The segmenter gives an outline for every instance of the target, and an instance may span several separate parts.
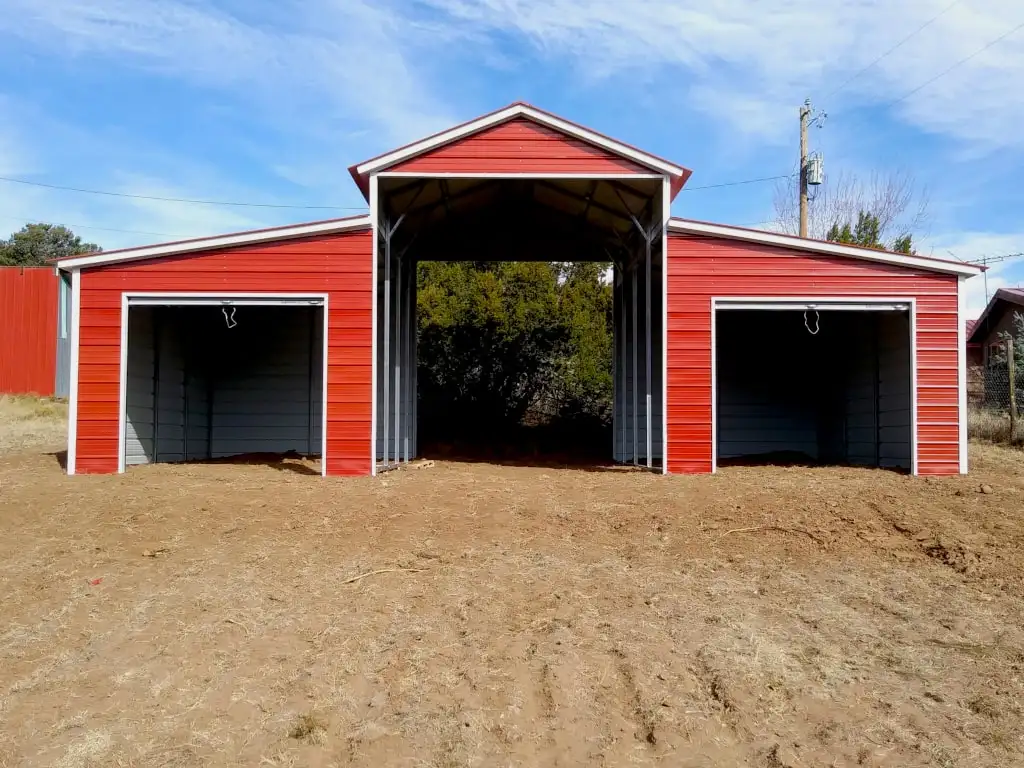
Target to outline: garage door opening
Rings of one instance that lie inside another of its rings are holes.
[[[254,303],[209,301],[201,304],[161,304],[162,299],[136,299],[128,307],[123,456],[124,465],[226,459],[264,463],[306,474],[321,474],[320,460],[323,452],[324,310],[322,299]]]
[[[741,463],[869,466],[911,471],[913,464],[913,422],[911,324],[909,307],[903,305],[829,306],[761,309],[739,303],[717,308],[715,338],[716,381],[715,430],[717,465]]]

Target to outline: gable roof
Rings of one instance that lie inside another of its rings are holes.
[[[369,195],[369,176],[386,170],[417,156],[506,122],[517,119],[527,119],[630,160],[670,179],[673,198],[693,173],[688,169],[523,102],[516,102],[503,108],[370,159],[349,168],[351,174],[365,196]]]
[[[988,320],[999,305],[1007,304],[1013,306],[1024,307],[1024,289],[1016,288],[999,288],[992,296],[979,318],[974,322],[973,326],[969,324],[967,329],[968,343],[982,343],[988,332]]]
[[[679,218],[670,218],[668,226],[670,232],[701,236],[721,237],[772,246],[788,248],[818,255],[846,257],[967,277],[977,275],[984,271],[984,267],[967,263],[899,253],[806,238],[773,232]]]
[[[192,239],[72,256],[54,260],[58,269],[71,270],[123,262],[211,250],[242,245],[258,244],[290,239],[365,229],[371,228],[371,220],[368,214],[295,225],[288,225]]]

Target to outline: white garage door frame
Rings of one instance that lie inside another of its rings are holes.
[[[909,311],[909,338],[911,357],[911,473],[918,476],[918,443],[916,298],[910,297],[862,297],[854,296],[832,297],[806,297],[794,296],[760,297],[754,296],[746,297],[731,296],[727,297],[711,297],[711,336],[712,472],[716,472],[718,467],[717,408],[717,314],[720,310],[797,311],[813,310],[826,311]]]
[[[235,307],[240,306],[323,307],[322,375],[321,476],[326,476],[327,460],[327,428],[329,297],[327,293],[280,293],[198,292],[123,292],[122,296],[119,379],[118,473],[124,473],[126,469],[126,457],[128,322],[129,307],[142,306],[212,306]]]

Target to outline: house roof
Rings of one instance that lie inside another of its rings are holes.
[[[178,241],[73,256],[55,260],[58,269],[71,270],[108,264],[210,250],[227,247],[278,241],[282,240],[351,231],[372,227],[369,215],[361,215],[292,225],[288,225]]]
[[[416,141],[350,167],[349,171],[368,200],[369,194],[369,176],[404,162],[412,158],[493,127],[517,119],[527,119],[608,151],[644,166],[671,179],[672,197],[676,195],[693,172],[669,161],[540,109],[524,102],[515,102],[503,108]]]
[[[668,225],[670,232],[692,235],[720,237],[793,249],[815,254],[847,257],[968,277],[980,274],[985,267],[968,263],[899,253],[801,237],[786,234],[680,218],[671,218]]]
[[[998,306],[1007,305],[1024,307],[1024,288],[999,288],[991,298],[980,316],[972,325],[968,323],[967,334],[969,343],[982,343],[988,331],[988,320]]]

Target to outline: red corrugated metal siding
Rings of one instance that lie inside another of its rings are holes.
[[[101,267],[83,271],[81,281],[78,425],[76,471],[82,473],[110,473],[118,470],[119,380],[122,293],[138,291],[328,293],[327,474],[370,474],[371,467],[372,328],[372,233],[365,231],[294,240]]]
[[[515,119],[428,152],[388,169],[395,172],[450,173],[533,173],[612,174],[636,173],[651,174],[651,170],[598,147],[525,119]]]
[[[56,370],[59,282],[52,267],[2,267],[0,271],[0,393],[33,393],[50,397],[54,393]]]
[[[959,472],[957,312],[958,308],[958,279],[954,276],[851,259],[810,256],[806,253],[721,238],[680,236],[668,237],[668,340],[667,357],[668,471],[675,473],[709,472],[712,468],[711,353],[711,297],[748,296],[785,296],[806,297],[879,296],[916,298],[918,469],[921,474],[954,474]]]

